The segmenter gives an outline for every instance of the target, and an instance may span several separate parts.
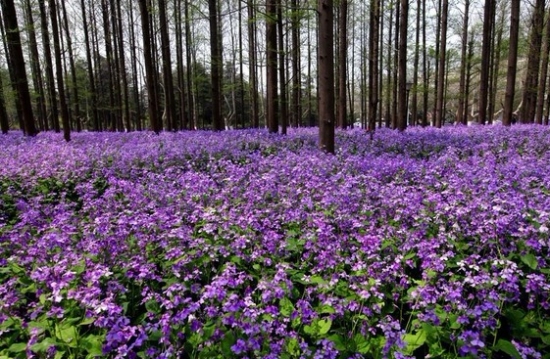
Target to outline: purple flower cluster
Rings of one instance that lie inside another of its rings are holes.
[[[256,130],[221,133],[80,133],[69,144],[51,133],[28,139],[15,132],[0,138],[0,319],[0,355],[44,357],[81,350],[84,356],[179,358],[184,357],[272,358],[403,357],[428,355],[483,356],[508,349],[493,344],[507,342],[524,357],[538,357],[550,348],[550,262],[550,129],[533,126],[506,128],[409,129],[405,134],[381,129],[372,139],[360,131],[337,132],[337,155],[328,155],[318,151],[315,131],[302,129],[283,137]]]

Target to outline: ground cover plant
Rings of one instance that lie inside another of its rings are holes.
[[[31,139],[14,132],[0,139],[0,358],[407,358],[550,358],[550,237],[550,130],[544,127],[518,126],[513,128],[487,127],[407,130],[404,134],[380,129],[372,139],[360,130],[337,133],[337,155],[325,155],[317,149],[316,130],[297,130],[286,136],[270,135],[264,131],[169,133],[80,133],[68,145],[56,134],[41,134]]]

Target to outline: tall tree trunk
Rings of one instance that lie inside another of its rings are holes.
[[[399,102],[400,101],[399,94],[399,72],[400,66],[399,61],[400,39],[401,29],[400,25],[401,15],[400,16],[401,7],[400,2],[404,0],[396,0],[397,2],[395,9],[395,24],[394,47],[394,58],[393,79],[393,83],[392,88],[393,92],[392,113],[392,129],[398,129],[400,125],[400,119],[405,113],[399,114]]]
[[[548,17],[546,20],[543,46],[542,53],[541,66],[539,82],[537,97],[536,111],[535,118],[535,123],[543,125],[543,118],[544,102],[546,90],[546,84],[548,72],[548,67],[550,47],[550,20]]]
[[[82,129],[82,125],[81,122],[79,100],[78,85],[77,80],[73,49],[71,37],[69,30],[69,26],[66,8],[64,0],[60,3],[62,4],[63,22],[63,30],[64,30],[67,43],[67,49],[69,56],[69,62],[71,73],[72,89],[73,105],[73,109],[74,117],[76,121],[76,129],[79,133]]]
[[[378,60],[379,54],[378,47],[379,41],[378,37],[379,35],[380,13],[380,0],[371,0],[370,13],[369,38],[369,71],[368,75],[369,81],[369,103],[368,118],[369,116],[368,127],[368,131],[374,131],[376,126],[377,112],[379,99],[378,98]]]
[[[423,70],[423,105],[422,126],[424,127],[428,126],[428,112],[429,80],[428,68],[427,63],[426,28],[426,0],[422,0],[422,43],[423,53],[422,57],[423,65],[422,64]]]
[[[437,113],[436,115],[437,109],[438,99],[439,93],[439,89],[442,85],[439,80],[440,78],[439,74],[441,70],[439,66],[440,64],[441,48],[441,18],[442,12],[443,0],[438,0],[437,14],[436,33],[436,39],[439,39],[436,41],[435,56],[435,76],[434,87],[434,98],[432,115],[432,126],[437,126],[437,120],[436,122]]]
[[[435,117],[435,126],[439,128],[443,125],[444,119],[444,105],[445,101],[444,90],[446,87],[444,81],[445,81],[446,65],[446,53],[447,33],[448,11],[448,0],[443,0],[442,7],[441,17],[441,22],[440,29],[441,27],[440,48],[438,72],[438,82],[440,85],[437,90],[437,99]]]
[[[30,54],[31,69],[33,85],[35,90],[37,106],[39,128],[42,130],[47,130],[48,128],[46,111],[45,98],[39,55],[37,45],[34,20],[30,0],[25,0],[25,8],[26,26],[28,34],[28,42]]]
[[[488,87],[489,83],[490,69],[491,43],[491,36],[494,23],[494,16],[492,11],[496,0],[486,0],[484,7],[483,34],[482,46],[480,79],[479,100],[478,98],[479,110],[478,115],[480,124],[485,124],[487,119],[487,109],[489,88]]]
[[[471,88],[471,72],[473,65],[473,55],[474,43],[473,39],[470,39],[468,45],[468,53],[466,73],[465,97],[464,109],[465,123],[467,124],[470,118],[469,113],[469,103]]]
[[[67,142],[70,141],[70,121],[68,107],[66,101],[64,83],[62,59],[61,46],[59,35],[59,30],[57,18],[56,4],[55,0],[49,0],[50,14],[50,18],[52,26],[52,31],[54,47],[56,70],[56,77],[59,96],[60,100],[59,99],[64,138]]]
[[[53,63],[51,55],[50,38],[50,34],[48,28],[48,18],[45,4],[45,0],[38,0],[40,11],[41,22],[42,42],[45,59],[45,69],[48,87],[48,95],[51,112],[52,126],[55,132],[60,132],[59,116],[55,84],[55,80],[53,72]]]
[[[135,109],[135,116],[136,128],[139,132],[142,130],[141,115],[141,105],[140,94],[141,90],[139,87],[137,66],[136,39],[134,27],[134,16],[133,7],[129,5],[128,9],[130,21],[129,27],[130,29],[131,58],[132,76],[133,85],[134,89],[133,94],[133,98]]]
[[[239,1],[238,10],[238,26],[239,32],[238,36],[239,58],[239,94],[240,98],[239,113],[239,118],[241,126],[243,129],[246,127],[245,120],[245,100],[244,93],[245,95],[244,76],[244,70],[243,51],[244,53],[243,44],[243,38],[242,15],[243,9],[241,0]]]
[[[93,130],[99,131],[99,120],[97,110],[96,92],[91,51],[90,48],[90,41],[88,25],[87,20],[86,10],[84,0],[80,0],[83,23],[84,38],[85,40],[86,55],[88,80],[90,88],[89,87],[90,97],[90,103],[89,108],[91,108]]]
[[[256,22],[254,10],[254,1],[250,0],[247,4],[248,26],[249,48],[249,58],[250,88],[251,110],[251,123],[254,128],[260,128],[259,119],[259,107],[258,96],[257,73],[256,46]]]
[[[177,112],[179,120],[179,130],[188,128],[186,109],[185,76],[183,57],[183,36],[184,36],[182,24],[182,0],[177,0],[174,7],[175,27],[176,46],[177,88],[179,96],[179,108]]]
[[[517,59],[519,36],[520,5],[520,0],[511,0],[510,32],[509,49],[508,59],[507,80],[502,124],[506,126],[510,126],[512,122],[514,100],[515,96],[515,91],[517,67]]]
[[[158,116],[159,111],[158,102],[155,85],[155,76],[152,58],[151,43],[151,34],[149,18],[149,6],[146,0],[139,0],[142,30],[144,58],[145,64],[148,105],[148,111],[152,130],[158,134],[162,129]]]
[[[338,60],[339,84],[338,107],[338,117],[337,121],[340,128],[345,129],[347,126],[346,90],[347,74],[347,49],[348,45],[347,36],[347,26],[348,0],[340,0],[339,23],[339,45]]]
[[[222,53],[219,30],[218,17],[218,0],[208,0],[210,30],[211,70],[212,92],[212,108],[213,130],[220,131],[224,129],[224,123],[222,117],[221,104],[222,106],[222,76],[221,72],[222,62]]]
[[[459,88],[459,94],[457,116],[457,123],[467,125],[467,112],[465,112],[465,103],[467,99],[465,96],[466,74],[467,60],[468,36],[469,16],[470,0],[465,0],[464,16],[462,34],[461,57]]]
[[[413,67],[413,81],[411,107],[411,125],[417,125],[418,111],[418,88],[419,90],[418,81],[419,62],[420,52],[420,36],[421,0],[417,0],[416,15],[415,38],[414,62]]]
[[[301,94],[301,84],[300,53],[300,11],[298,7],[298,0],[291,0],[292,12],[292,31],[291,29],[292,44],[292,109],[291,113],[292,123],[294,127],[298,127],[301,122],[301,100],[300,102]]]
[[[196,108],[193,96],[193,69],[192,54],[191,50],[192,48],[191,19],[189,11],[189,0],[184,0],[185,24],[185,29],[186,61],[187,69],[186,74],[187,78],[187,98],[189,126],[187,127],[191,130],[194,130],[197,123],[197,120],[195,114],[195,108]]]
[[[176,112],[175,107],[174,90],[171,65],[170,44],[168,33],[168,22],[166,14],[166,5],[165,0],[158,0],[159,10],[160,28],[162,55],[164,88],[165,96],[165,112],[169,126],[168,130],[176,130],[178,126],[175,126]]]
[[[393,10],[394,0],[390,0],[391,2],[390,10],[389,27],[388,44],[387,53],[388,65],[386,91],[386,127],[390,127],[394,128],[394,120],[392,110],[392,103],[395,102],[395,97],[393,97],[392,80],[393,74],[395,70],[394,62],[392,61],[392,57],[393,47],[397,46],[393,42],[393,38],[392,33],[394,26]]]
[[[32,104],[30,96],[20,36],[20,30],[17,22],[17,18],[15,6],[13,0],[1,0],[1,8],[3,13],[4,27],[6,31],[6,38],[8,45],[9,55],[13,71],[15,82],[15,86],[17,90],[17,96],[21,105],[23,128],[24,133],[29,136],[34,136],[37,132],[35,125],[32,108]]]
[[[318,0],[319,31],[318,42],[318,58],[319,100],[319,145],[321,149],[329,153],[334,153],[334,135],[335,119],[334,96],[334,51],[333,4],[332,0]]]
[[[287,134],[288,119],[287,102],[287,91],[286,87],[285,66],[284,32],[283,24],[282,9],[282,0],[277,0],[277,16],[278,38],[279,64],[279,72],[280,94],[278,98],[278,108],[280,109],[281,123],[281,131],[283,135]]]
[[[267,0],[266,7],[266,77],[267,92],[266,99],[266,116],[269,132],[274,133],[278,133],[277,102],[277,41],[276,16],[277,0]]]
[[[398,46],[399,48],[399,58],[398,68],[399,74],[398,95],[399,117],[400,121],[398,125],[400,131],[404,131],[407,127],[409,122],[409,113],[410,115],[409,103],[410,85],[407,70],[407,59],[408,37],[409,26],[408,22],[409,12],[409,0],[401,0],[401,12],[399,24],[399,31],[400,33]]]
[[[3,85],[2,76],[0,76],[0,129],[2,132],[2,134],[7,134],[9,130],[9,119],[6,108],[5,103],[4,91],[2,90],[4,89]],[[2,26],[1,24],[0,27]]]
[[[496,98],[498,90],[498,85],[500,64],[502,48],[502,39],[505,19],[504,12],[503,8],[499,15],[500,17],[498,26],[494,30],[496,37],[492,53],[491,64],[491,75],[489,91],[488,116],[487,123],[492,125],[495,112],[496,102]]]
[[[115,113],[115,106],[114,73],[115,68],[112,57],[113,57],[113,48],[111,38],[111,34],[109,16],[109,6],[108,0],[101,0],[101,5],[103,25],[105,47],[106,63],[106,70],[101,69],[101,67],[105,67],[105,63],[100,62],[100,69],[101,72],[106,71],[107,73],[106,79],[108,83],[103,85],[103,89],[107,88],[109,103],[109,108],[106,114],[108,128],[112,131],[116,130],[116,123],[117,121]],[[101,76],[100,81],[105,81]]]
[[[118,57],[119,61],[119,76],[121,92],[122,117],[121,122],[127,131],[131,131],[131,121],[129,99],[129,89],[126,68],[122,22],[122,17],[121,0],[116,0],[116,15],[118,35],[117,36],[119,55]]]
[[[526,78],[524,85],[523,98],[521,112],[521,123],[532,123],[534,120],[536,110],[537,96],[537,92],[539,77],[540,58],[542,42],[542,36],[544,24],[545,0],[536,0],[535,6],[532,17],[529,46],[528,59]]]

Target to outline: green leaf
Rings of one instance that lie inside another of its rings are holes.
[[[300,349],[298,341],[296,338],[292,338],[287,342],[286,347],[286,349],[288,353],[294,356],[298,356],[300,353]]]
[[[494,347],[494,349],[505,353],[515,359],[521,359],[521,356],[516,347],[510,342],[506,340],[500,339]]]
[[[282,315],[286,317],[290,317],[292,313],[293,313],[295,309],[293,303],[287,297],[283,297],[280,301],[279,303],[280,307],[280,311]]]
[[[405,334],[404,340],[406,344],[406,353],[408,354],[412,354],[415,350],[423,345],[426,341],[426,333],[423,329],[419,329],[415,334],[409,333]]]
[[[71,347],[77,347],[77,344],[78,332],[75,326],[64,324],[60,325],[56,325],[55,329],[55,333],[56,337]]]
[[[89,325],[95,322],[96,319],[91,317],[89,318],[87,318],[81,321],[78,325],[81,326]]]
[[[89,335],[87,336],[82,338],[81,343],[82,341],[82,347],[85,348],[89,355],[95,355],[99,356],[103,355],[102,348],[103,337],[98,335]]]
[[[529,253],[528,254],[521,256],[521,261],[529,267],[534,270],[538,267],[538,262],[536,258],[533,254]]]
[[[326,304],[319,306],[317,309],[317,313],[322,314],[334,314],[335,312],[335,310],[331,305]]]
[[[8,349],[9,352],[16,353],[22,352],[26,350],[27,343],[13,343]]]
[[[39,353],[43,353],[47,351],[50,347],[57,344],[57,342],[52,338],[45,338],[44,340],[31,346],[31,350],[34,352]]]
[[[356,351],[362,354],[366,354],[370,352],[370,348],[369,341],[363,335],[358,333],[354,337],[354,341],[356,349]]]
[[[319,329],[318,333],[321,335],[328,333],[332,325],[332,320],[328,319],[322,319],[317,322]]]

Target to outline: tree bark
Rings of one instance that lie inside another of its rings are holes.
[[[210,30],[211,70],[212,92],[212,111],[213,129],[216,131],[220,131],[224,129],[224,125],[221,108],[222,102],[221,98],[222,94],[222,76],[221,72],[222,62],[222,53],[219,30],[218,19],[218,0],[208,0]]]
[[[544,23],[545,0],[536,0],[535,7],[533,12],[531,25],[529,46],[527,70],[526,78],[524,86],[522,106],[520,119],[522,123],[532,123],[534,120],[536,110],[538,81],[539,81],[539,72],[542,38]]]
[[[535,118],[535,123],[542,125],[543,123],[543,114],[545,98],[546,88],[546,84],[548,72],[548,67],[550,47],[550,19],[546,19],[545,29],[544,40],[543,44],[539,83],[537,97],[536,111]]]
[[[332,0],[318,0],[319,31],[318,44],[318,63],[319,95],[319,145],[322,150],[329,153],[334,153],[334,128],[335,124],[334,91],[334,53],[333,4]]]
[[[270,133],[278,133],[277,102],[277,41],[276,18],[276,0],[266,0],[266,82],[267,89],[266,100],[266,119],[269,131]]]
[[[56,77],[59,96],[59,100],[64,138],[67,142],[70,141],[70,121],[68,107],[66,102],[63,71],[61,47],[59,36],[59,30],[57,18],[56,4],[55,0],[49,0],[50,14],[50,18],[52,26],[52,31],[54,46],[56,69]]]
[[[467,125],[467,114],[465,111],[465,107],[464,105],[467,100],[465,97],[466,75],[467,60],[468,38],[469,14],[470,0],[465,0],[464,18],[463,22],[462,37],[461,54],[461,58],[459,88],[459,94],[457,114],[457,123]]]
[[[338,78],[339,82],[338,109],[338,117],[337,121],[340,128],[345,129],[347,126],[347,110],[346,101],[347,65],[347,50],[348,46],[347,35],[347,26],[348,0],[340,0],[339,25],[339,41],[338,64],[339,62],[338,70],[339,74]]]
[[[440,47],[438,73],[438,83],[440,84],[437,89],[437,96],[435,116],[435,126],[440,129],[444,121],[444,104],[445,100],[444,91],[445,87],[446,49],[447,38],[448,6],[448,0],[443,0],[441,12],[441,21],[440,30],[441,28]]]
[[[399,106],[398,125],[398,130],[403,131],[407,128],[408,110],[407,67],[407,46],[408,24],[408,0],[401,0],[401,16],[399,22],[399,43],[398,47],[399,51],[399,85],[398,102]]]
[[[519,36],[520,5],[520,0],[512,0],[511,3],[510,29],[509,52],[508,57],[507,80],[502,124],[509,127],[512,123],[513,109],[515,95],[515,91],[517,67],[517,59]]]
[[[152,58],[151,43],[150,41],[151,35],[149,19],[149,8],[147,0],[139,0],[140,11],[142,28],[143,44],[146,78],[148,105],[148,111],[152,130],[158,134],[162,130],[158,115],[158,105],[155,84],[155,78]]]
[[[17,93],[21,106],[23,127],[22,129],[26,135],[33,136],[37,134],[37,130],[35,126],[31,100],[28,85],[22,48],[21,44],[20,31],[17,21],[16,9],[13,0],[1,0],[1,6],[3,14],[4,25],[6,32],[6,38],[8,45],[9,55],[13,69]]]
[[[165,100],[165,112],[169,130],[176,130],[177,126],[175,125],[176,117],[173,80],[172,75],[171,63],[170,44],[168,32],[168,22],[166,14],[166,5],[165,0],[158,0],[159,10],[161,45],[162,60]]]
[[[276,106],[280,109],[281,125],[281,133],[286,136],[287,132],[288,121],[287,100],[286,78],[285,73],[285,60],[284,37],[284,33],[282,11],[282,0],[277,0],[277,17],[278,39],[279,65],[279,74],[280,94],[277,99],[278,101],[278,106]]]
[[[479,98],[478,100],[479,108],[478,116],[480,124],[485,124],[487,119],[487,110],[489,87],[490,66],[491,46],[491,36],[494,23],[494,17],[491,9],[494,7],[495,0],[486,0],[484,8],[483,34],[482,45],[480,81]]]
[[[378,98],[378,60],[379,54],[378,47],[379,41],[380,9],[380,0],[371,0],[370,13],[369,38],[369,57],[368,61],[369,65],[369,72],[368,76],[369,80],[369,92],[368,127],[368,131],[374,131],[376,127],[377,112],[379,99]]]
[[[38,0],[40,11],[41,22],[42,42],[43,49],[45,60],[45,69],[48,88],[48,95],[51,114],[51,123],[55,132],[60,132],[59,116],[56,91],[55,86],[55,80],[53,72],[53,63],[51,55],[50,36],[48,25],[48,19],[45,4],[45,0]]]

